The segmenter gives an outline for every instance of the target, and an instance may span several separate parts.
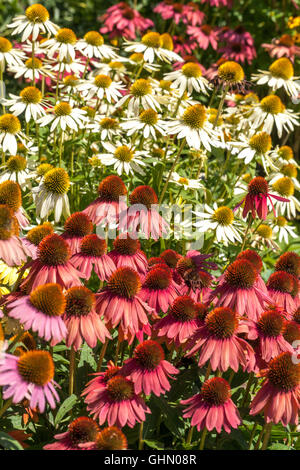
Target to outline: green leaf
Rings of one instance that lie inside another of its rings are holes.
[[[9,435],[3,432],[0,432],[0,447],[1,447],[8,450],[24,450],[20,443],[13,438]]]
[[[65,415],[67,413],[72,409],[75,404],[77,400],[77,396],[74,394],[73,394],[70,396],[65,400],[64,401],[58,410],[55,418],[54,422],[55,428],[59,424]]]
[[[94,371],[96,371],[97,367],[97,364],[94,358],[93,350],[86,344],[88,343],[84,343],[81,350],[80,359],[78,366],[79,368],[83,366],[85,362],[86,363],[89,364]]]
[[[268,450],[292,450],[294,449],[290,446],[285,445],[280,443],[273,443],[272,445],[268,447]]]
[[[162,442],[151,440],[145,440],[144,438],[144,442],[148,447],[159,450],[163,450],[164,448],[164,444]]]

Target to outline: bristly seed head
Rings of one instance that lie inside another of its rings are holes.
[[[188,108],[186,110],[183,114],[182,119],[183,123],[193,129],[201,129],[203,126],[206,120],[206,111],[204,106],[200,104],[196,104],[196,105],[191,106]]]
[[[64,229],[68,236],[73,237],[83,237],[92,233],[93,231],[93,224],[87,215],[81,212],[75,212],[69,216],[64,225]]]
[[[164,352],[161,346],[156,342],[152,340],[146,340],[140,344],[136,347],[134,353],[134,357],[141,366],[146,369],[151,370],[155,369],[161,362],[165,357]]]
[[[88,315],[92,310],[95,306],[95,296],[92,291],[84,286],[76,286],[68,289],[66,293],[66,302],[65,313],[67,317],[84,317]]]
[[[270,72],[273,77],[278,78],[285,80],[289,80],[293,77],[294,73],[294,69],[292,63],[288,58],[284,57],[282,57],[273,62],[270,66],[269,69]]]
[[[66,171],[62,168],[53,168],[46,173],[44,177],[44,184],[46,188],[49,192],[61,195],[66,193],[69,189],[70,185],[70,180],[68,175]]]
[[[28,232],[26,236],[27,240],[28,240],[36,246],[38,246],[41,241],[48,235],[52,234],[53,232],[53,227],[51,223],[49,222],[45,222],[44,224],[34,227],[30,230]]]
[[[224,379],[220,377],[215,377],[206,381],[203,385],[200,393],[203,400],[210,406],[218,406],[223,405],[229,400],[231,396],[231,392],[229,383]]]
[[[228,266],[225,272],[225,279],[228,284],[233,288],[238,289],[247,289],[252,288],[256,280],[257,276],[257,272],[252,263],[245,259],[238,259]]]
[[[33,306],[38,310],[42,312],[49,317],[60,316],[64,313],[66,304],[65,295],[64,297],[63,291],[60,285],[55,283],[48,283],[38,287],[30,293],[30,301]]]
[[[54,233],[43,238],[39,245],[38,249],[39,253],[39,259],[41,263],[45,265],[52,266],[63,265],[67,263],[70,257],[70,249],[68,243],[60,236]]]
[[[124,183],[120,177],[116,175],[110,175],[102,180],[102,181],[99,185],[98,190],[98,194],[101,201],[110,202],[119,202],[119,198],[126,195],[127,191],[126,187]]]
[[[131,268],[127,267],[123,267],[117,269],[111,276],[108,281],[107,286],[108,290],[114,295],[119,297],[123,297],[127,299],[133,299],[140,290],[141,288],[141,283],[140,278],[137,272]]]
[[[17,368],[18,366],[18,371],[23,380],[28,383],[32,383],[38,386],[42,387],[49,383],[53,379],[54,375],[54,363],[52,357],[48,351],[35,350],[29,351],[22,354],[18,361]]]
[[[270,361],[267,374],[267,377],[270,383],[276,388],[280,390],[284,393],[288,392],[294,389],[299,386],[300,378],[300,363],[296,363],[292,359],[292,354],[289,352],[284,352],[279,355]]]
[[[286,272],[295,276],[298,277],[300,276],[300,256],[295,252],[287,252],[283,254],[282,254],[277,262],[275,266],[275,270],[278,271],[286,271]]]
[[[232,83],[236,83],[240,82],[245,79],[244,78],[244,72],[242,67],[237,63],[233,61],[227,61],[220,65],[218,69],[218,74],[219,78],[225,82]]]
[[[211,334],[219,339],[231,338],[234,334],[238,326],[238,320],[236,315],[234,311],[229,308],[225,307],[218,307],[213,310],[206,316],[205,320],[205,324],[207,328]]]
[[[83,255],[91,257],[100,257],[106,253],[107,245],[105,240],[100,238],[97,234],[87,234],[82,240],[80,246],[80,251]]]
[[[26,9],[25,14],[28,20],[33,23],[44,23],[49,20],[49,14],[48,10],[42,5],[40,4],[33,4]]]

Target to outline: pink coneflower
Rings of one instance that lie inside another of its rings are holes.
[[[218,77],[218,69],[221,64],[227,61],[227,58],[225,57],[221,57],[217,62],[212,64],[207,70],[203,72],[203,74],[209,81],[213,81],[214,79]]]
[[[189,24],[193,26],[201,25],[202,24],[205,17],[205,14],[199,9],[199,5],[197,3],[193,2],[188,2],[183,11],[184,19],[183,17],[183,22],[187,24]]]
[[[121,373],[130,378],[130,379],[134,385],[134,390],[136,394],[145,393],[145,395],[149,395],[153,392],[156,396],[163,394],[171,388],[168,379],[173,378],[171,374],[178,374],[179,370],[174,367],[170,362],[166,361],[163,349],[158,343],[152,340],[146,340],[140,344],[135,348],[133,358],[126,360],[122,369]]]
[[[66,293],[66,302],[65,311],[63,318],[68,331],[66,341],[67,348],[73,346],[76,352],[79,348],[84,340],[92,349],[96,346],[98,338],[101,343],[105,343],[106,339],[107,338],[111,339],[111,335],[95,310],[96,302],[95,295],[87,288],[83,286],[69,288]]]
[[[7,180],[0,183],[0,204],[5,204],[9,206],[13,212],[13,214],[16,218],[21,228],[25,228],[29,225],[29,221],[26,216],[24,210],[22,206],[22,195],[20,185],[16,182],[9,180]]]
[[[253,265],[256,270],[257,274],[257,279],[256,277],[255,285],[264,292],[267,293],[267,288],[264,281],[261,276],[261,272],[263,267],[263,263],[261,257],[255,250],[247,249],[238,254],[236,258],[236,260],[244,259],[248,261]]]
[[[295,311],[297,307],[293,298],[292,295],[294,292],[295,284],[295,280],[297,281],[293,275],[288,273],[284,271],[276,271],[275,273],[271,274],[267,283],[268,292],[273,302],[282,308],[290,315]],[[291,320],[291,317],[287,318]]]
[[[83,238],[87,235],[92,234],[93,230],[93,225],[91,221],[87,215],[81,212],[75,212],[69,216],[64,225],[64,232],[60,235],[68,242],[72,256],[80,251],[80,245]]]
[[[216,306],[221,306],[228,307],[238,312],[240,316],[245,315],[252,320],[256,321],[265,308],[265,304],[271,304],[272,302],[271,297],[264,292],[261,288],[256,285],[257,276],[257,272],[252,263],[245,259],[238,259],[228,266],[224,274],[221,275],[218,280],[218,286],[211,293],[209,300],[210,303],[215,299]],[[219,294],[219,298],[216,298]]]
[[[120,212],[126,210],[127,205],[124,199],[127,193],[125,185],[119,176],[115,175],[110,175],[102,180],[98,188],[98,198],[94,201],[85,209],[82,212],[88,216],[92,222],[97,225],[103,224],[118,223]]]
[[[208,49],[210,45],[215,51],[218,46],[218,42],[219,30],[209,25],[204,25],[199,27],[197,26],[187,26],[187,34],[190,36],[191,40],[196,40],[200,48],[204,50]]]
[[[53,410],[56,406],[55,401],[59,402],[59,397],[54,387],[56,384],[53,379],[54,375],[54,363],[51,355],[46,351],[35,350],[25,352],[19,357],[4,353],[0,362],[0,386],[3,386],[3,400],[11,398],[13,403],[19,403],[26,397],[29,401],[30,408],[34,408],[38,407],[40,412],[43,413],[47,402]]]
[[[275,268],[276,271],[285,271],[290,274],[298,278],[300,275],[300,257],[297,253],[293,252],[286,252],[281,255],[276,263]]]
[[[181,287],[181,292],[185,294],[189,292],[189,295],[196,301],[204,302],[208,301],[209,296],[211,292],[210,286],[213,280],[213,276],[207,272],[207,269],[217,270],[217,264],[207,260],[213,255],[209,254],[202,254],[194,249],[187,252],[186,256],[179,259],[176,268],[178,273],[184,281],[185,284]]]
[[[178,293],[175,282],[173,281],[172,274],[170,270],[167,266],[159,265],[153,267],[148,273],[145,278],[142,289],[140,294],[143,301],[147,302],[150,307],[154,309],[157,314],[162,310],[165,314],[168,309],[178,295]]]
[[[273,358],[277,356],[282,352],[288,351],[292,353],[295,351],[285,339],[283,335],[285,324],[285,319],[282,310],[275,308],[263,312],[256,323],[250,320],[248,322],[249,331],[247,336],[249,340],[259,340],[258,351],[263,360],[268,363]]]
[[[23,282],[22,286],[28,288],[27,292],[34,289],[40,285],[47,283],[58,283],[64,288],[68,289],[70,287],[77,285],[81,285],[80,278],[82,275],[70,262],[70,250],[68,244],[63,238],[56,234],[50,234],[41,241],[38,248],[38,258],[29,262],[26,266],[26,268],[30,268],[29,274]]]
[[[179,35],[175,35],[174,37],[173,35],[174,47],[174,52],[180,54],[185,62],[191,62],[194,60],[189,60],[192,56],[193,52],[198,46],[197,42],[188,38]],[[176,70],[182,67],[182,62],[175,62],[172,67]],[[203,72],[204,67],[200,66],[202,71]],[[199,61],[195,60],[194,61],[198,63],[198,62]]]
[[[96,295],[97,303],[97,311],[100,316],[104,315],[104,321],[113,328],[119,325],[124,335],[130,334],[134,336],[141,330],[150,335],[151,331],[149,323],[148,314],[153,314],[153,309],[146,304],[141,294],[141,283],[140,278],[137,272],[131,268],[127,267],[123,267],[117,269],[110,277],[106,287]]]
[[[199,431],[205,428],[209,431],[216,429],[219,434],[223,428],[228,433],[230,433],[232,428],[236,429],[241,423],[239,413],[235,405],[231,399],[231,392],[229,383],[224,379],[220,377],[215,377],[206,381],[202,386],[201,392],[186,400],[182,400],[180,404],[187,405],[187,408],[183,415],[184,418],[191,418],[191,426],[197,426],[197,430]]]
[[[134,189],[130,195],[129,199],[131,206],[128,210],[120,215],[120,230],[125,230],[132,231],[137,237],[137,230],[141,231],[149,239],[150,237],[156,240],[168,233],[169,227],[168,223],[162,218],[158,211],[158,199],[156,193],[150,186],[142,185]]]
[[[9,317],[19,320],[26,330],[32,329],[32,331],[37,332],[40,338],[44,338],[47,342],[51,340],[53,345],[60,342],[67,336],[67,329],[61,317],[64,312],[66,301],[61,286],[57,284],[52,284],[48,283],[40,286],[33,290],[30,295],[22,296],[6,304]]]
[[[100,17],[100,21],[105,24],[100,30],[101,33],[110,33],[110,37],[119,37],[123,36],[127,39],[132,40],[136,39],[136,34],[146,30],[154,26],[153,22],[149,19],[142,17],[138,11],[133,9],[125,2],[121,2],[110,7],[106,10],[105,14]]]
[[[134,392],[134,386],[132,382],[123,376],[116,375],[107,381],[105,388],[93,389],[87,393],[84,390],[83,395],[86,395],[85,400],[87,404],[87,410],[98,420],[100,425],[104,424],[107,420],[109,426],[115,425],[121,428],[126,425],[132,428],[137,423],[143,422],[146,418],[145,413],[149,413],[151,412],[144,402],[143,399]]]
[[[30,230],[28,232],[26,236],[27,237],[22,238],[22,244],[30,251],[31,255],[30,255],[33,260],[35,260],[38,256],[38,246],[39,244],[42,240],[44,238],[48,235],[53,233],[53,227],[51,223],[50,222],[46,222],[41,225],[34,227]]]
[[[177,25],[181,21],[186,24],[190,24],[194,26],[202,24],[205,14],[199,10],[199,6],[194,2],[190,2],[185,5],[181,3],[161,2],[154,8],[153,12],[160,14],[164,20],[172,19]]]
[[[246,196],[242,200],[235,208],[235,210],[244,204],[243,217],[245,218],[250,211],[253,219],[257,216],[261,219],[265,220],[267,216],[268,212],[268,208],[267,204],[268,200],[269,200],[273,208],[274,215],[276,216],[274,207],[272,202],[272,198],[284,202],[289,202],[289,200],[273,194],[268,193],[268,184],[265,178],[259,176],[252,179],[248,186],[248,192]]]
[[[140,275],[144,276],[147,270],[148,263],[147,258],[145,254],[141,249],[139,240],[131,237],[129,233],[123,233],[114,240],[113,245],[113,250],[108,253],[108,255],[113,261],[117,268],[126,266],[131,268],[137,271]]]
[[[264,43],[260,45],[269,53],[270,57],[275,58],[288,57],[293,63],[296,55],[298,58],[300,55],[300,47],[295,45],[294,39],[288,34],[284,34],[281,38],[273,40],[271,44]]]
[[[160,257],[163,261],[171,270],[174,281],[178,284],[182,284],[182,279],[180,275],[177,271],[177,265],[178,261],[182,258],[182,256],[174,250],[170,249],[166,249],[161,253]]]
[[[253,399],[250,411],[250,415],[255,415],[261,412],[264,412],[265,421],[268,423],[272,422],[276,424],[281,422],[284,427],[290,424],[297,425],[300,405],[300,364],[293,360],[292,354],[288,352],[283,352],[269,363],[268,369],[261,371],[260,375],[266,378],[261,388]]]
[[[171,307],[168,315],[155,323],[154,328],[158,331],[157,336],[165,338],[169,343],[174,342],[178,348],[184,344],[197,330],[201,326],[202,322],[198,317],[198,312],[197,305],[192,298],[187,295],[184,295],[176,298]]]
[[[7,205],[0,204],[0,259],[4,261],[8,266],[19,266],[25,262],[30,255],[30,251],[27,247],[23,245],[21,240],[18,236],[19,232],[19,225],[10,207]]]
[[[218,53],[221,54],[229,60],[233,60],[237,62],[242,62],[243,64],[246,60],[250,65],[256,57],[256,52],[255,48],[238,42],[228,42],[225,46],[218,49]]]
[[[82,273],[82,277],[86,279],[90,278],[93,269],[101,281],[106,281],[115,270],[116,268],[115,264],[111,258],[106,254],[107,246],[106,241],[95,234],[90,234],[82,238],[80,245],[80,251],[72,256],[70,262]]]
[[[63,433],[54,435],[56,442],[48,444],[43,447],[44,450],[82,450],[81,444],[95,442],[100,429],[97,423],[92,419],[88,417],[79,417],[70,423],[68,427],[68,431]]]
[[[245,332],[245,327],[239,321],[235,312],[227,307],[219,307],[211,311],[205,318],[204,326],[200,327],[187,344],[186,349],[190,351],[185,356],[191,357],[200,350],[199,360],[198,364],[200,368],[209,360],[213,371],[219,369],[224,372],[230,368],[236,372],[241,364],[245,370],[249,362],[253,361],[254,352],[251,346],[243,339],[236,335]]]

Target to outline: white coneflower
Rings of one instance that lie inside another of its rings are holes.
[[[252,74],[252,80],[257,82],[258,85],[264,85],[266,84],[270,87],[275,91],[283,87],[288,95],[297,97],[300,91],[299,78],[294,76],[294,68],[292,63],[287,57],[283,57],[278,59],[274,62],[270,66],[268,71],[259,70],[260,74]]]
[[[8,113],[0,116],[0,146],[4,152],[8,151],[12,155],[17,155],[17,140],[21,141],[26,148],[25,139],[25,135],[21,131],[21,124],[18,118],[12,114]]]
[[[40,117],[45,115],[45,107],[48,107],[47,101],[42,99],[42,95],[41,91],[37,88],[33,86],[30,86],[25,88],[21,91],[19,96],[11,94],[9,94],[11,99],[1,100],[4,105],[9,107],[10,112],[17,116],[25,112],[25,121],[28,122],[32,119],[36,120]]]
[[[112,140],[114,136],[118,135],[119,127],[119,121],[116,119],[108,117],[95,116],[92,122],[86,125],[88,126],[85,126],[93,132],[91,133],[99,133],[100,135],[100,139],[101,141],[108,140]]]
[[[128,120],[121,122],[120,127],[126,131],[128,136],[132,135],[136,132],[141,133],[146,138],[151,136],[155,139],[157,134],[166,135],[165,128],[166,122],[160,119],[156,111],[152,109],[148,109],[141,112],[137,118],[126,119]]]
[[[298,163],[295,159],[293,149],[289,146],[285,145],[281,147],[277,146],[272,153],[272,157],[277,160],[278,160],[278,164],[282,165],[288,163],[292,164],[299,168],[299,164]]]
[[[8,68],[9,72],[13,73],[15,79],[22,77],[31,81],[37,81],[44,77],[49,77],[53,79],[54,75],[52,74],[50,65],[44,61],[43,62],[35,56],[32,60],[32,58],[27,59],[24,64],[19,64],[12,66]]]
[[[289,201],[289,203],[285,203],[281,201],[275,200],[274,203],[275,208],[278,212],[278,215],[283,215],[287,214],[287,218],[291,219],[296,217],[296,212],[300,210],[300,202],[294,195],[295,187],[292,179],[286,176],[278,179],[272,184],[272,189],[274,190],[274,194],[281,197],[287,198]],[[268,201],[270,209],[270,202]]]
[[[121,98],[116,104],[116,108],[127,104],[128,108],[128,113],[136,116],[140,113],[141,109],[148,109],[161,110],[160,105],[153,93],[152,87],[150,79],[138,79],[131,85],[129,93]]]
[[[297,177],[298,172],[297,167],[298,166],[292,163],[284,163],[286,164],[282,164],[277,172],[270,175],[268,179],[271,186],[274,183],[278,180],[284,177],[289,177],[292,181],[296,190],[300,191],[300,184]]]
[[[181,96],[186,90],[190,95],[194,90],[199,93],[201,92],[207,95],[208,91],[211,87],[207,79],[202,76],[202,71],[200,65],[192,62],[188,62],[181,67],[181,69],[168,73],[164,75],[164,79],[168,81],[172,81],[172,88],[179,89]]]
[[[208,230],[213,230],[216,234],[216,238],[218,242],[222,242],[226,245],[231,242],[231,243],[235,243],[235,241],[242,242],[241,234],[243,229],[239,224],[235,221],[233,211],[229,207],[225,206],[218,207],[215,202],[212,209],[206,203],[204,206],[205,212],[199,212],[195,211],[194,213],[199,220],[194,223],[194,225],[200,233],[206,232]]]
[[[67,28],[60,28],[57,32],[54,38],[49,39],[43,42],[41,46],[50,58],[57,54],[59,63],[65,59],[69,61],[70,60],[75,60],[76,50],[75,52],[75,47],[77,40],[75,33],[71,29]]]
[[[187,144],[196,149],[200,149],[201,145],[209,151],[211,151],[211,146],[218,147],[220,146],[219,135],[217,131],[213,129],[213,125],[208,121],[206,111],[204,106],[200,104],[196,104],[187,108],[179,119],[168,122],[168,134],[176,135],[178,139],[186,138]]]
[[[191,190],[198,189],[204,189],[204,187],[200,181],[196,179],[192,179],[181,176],[176,172],[172,172],[170,178],[170,183],[174,183],[184,188],[184,190],[193,189]]]
[[[237,158],[244,159],[244,163],[247,165],[254,159],[262,164],[265,171],[268,175],[270,168],[275,171],[277,168],[271,155],[271,151],[272,143],[271,136],[265,132],[260,132],[248,137],[242,134],[239,135],[239,141],[233,141],[229,142],[229,146],[233,154],[237,154]]]
[[[112,78],[117,81],[122,81],[120,80],[127,81],[125,80],[124,80],[127,73],[127,70],[123,62],[124,59],[122,57],[122,63],[120,59],[116,60],[113,60],[107,63],[100,63],[92,60],[92,64],[97,68],[91,73],[91,76],[102,75],[108,75]]]
[[[49,20],[49,12],[43,5],[39,4],[33,4],[27,8],[24,15],[18,16],[14,18],[12,23],[7,26],[13,30],[12,35],[22,34],[21,42],[23,42],[32,35],[32,40],[35,42],[39,34],[47,34],[48,36],[55,35],[58,28],[58,26],[53,23]]]
[[[96,31],[89,31],[84,35],[83,39],[78,40],[76,45],[76,49],[80,51],[82,55],[90,59],[92,58],[105,59],[118,59],[118,54],[114,51],[113,47],[104,44],[104,40],[102,35]]]
[[[0,175],[0,183],[7,180],[13,181],[18,183],[21,187],[23,189],[31,186],[30,175],[27,166],[27,162],[26,158],[20,155],[11,156],[7,161],[6,164],[1,167],[2,172]]]
[[[80,76],[85,70],[85,65],[79,57],[74,60],[65,57],[64,59],[60,61],[54,60],[52,66],[52,71],[58,74],[58,73],[63,74],[65,73],[70,74],[74,74],[78,76]]]
[[[12,44],[8,39],[4,37],[0,37],[0,68],[3,72],[5,70],[6,64],[9,66],[22,66],[23,64],[23,60],[25,60],[26,56],[22,50],[18,49],[14,49]]]
[[[87,120],[86,115],[86,111],[78,108],[72,108],[70,104],[62,101],[57,103],[54,107],[48,110],[48,114],[44,116],[37,121],[41,127],[45,126],[51,123],[50,132],[53,132],[58,125],[64,132],[68,128],[73,130],[78,131],[78,128],[83,128],[84,124]]]
[[[163,47],[163,40],[160,34],[156,32],[149,32],[142,37],[141,42],[134,42],[126,40],[124,50],[130,52],[142,53],[145,62],[153,63],[156,57],[163,61],[168,62],[168,63],[177,61],[179,62],[183,62],[183,59],[177,54],[173,51]]]
[[[103,147],[110,153],[105,154],[100,152],[97,156],[101,163],[107,166],[113,165],[115,170],[120,176],[124,173],[128,175],[129,174],[140,173],[138,174],[144,175],[144,172],[141,167],[147,165],[141,157],[149,156],[146,151],[141,151],[137,150],[133,147],[129,147],[126,145],[119,143],[115,145],[108,142],[102,142]]]
[[[100,74],[95,77],[87,80],[82,80],[81,84],[78,86],[78,90],[85,99],[89,100],[92,98],[97,97],[100,101],[105,97],[108,102],[117,101],[122,95],[120,91],[124,89],[124,85],[120,82],[115,82],[107,75]]]
[[[132,66],[132,68],[136,68],[137,70],[141,70],[145,69],[146,71],[151,73],[159,70],[160,69],[160,65],[158,64],[145,62],[144,57],[142,53],[133,53],[126,59],[125,57],[126,62],[128,62],[129,66]]]
[[[294,231],[296,231],[296,227],[289,225],[288,226],[288,222],[286,218],[282,216],[279,216],[275,218],[273,228],[273,233],[277,235],[278,235],[278,239],[280,243],[283,241],[287,244],[289,243],[289,238],[297,238],[299,235]]]
[[[299,113],[296,113],[292,110],[286,109],[280,98],[275,95],[270,95],[265,97],[257,104],[253,105],[252,110],[248,117],[252,128],[258,129],[261,125],[263,126],[261,130],[271,134],[275,123],[277,131],[279,137],[281,137],[283,130],[290,132],[294,130],[294,126],[299,126],[299,118],[298,120]]]
[[[276,251],[279,250],[279,246],[276,242],[274,238],[273,230],[272,229],[269,225],[265,224],[260,224],[257,228],[255,232],[253,234],[252,245],[255,249],[256,247],[261,249],[265,247],[266,246],[271,249]]]
[[[36,210],[37,217],[44,221],[54,210],[54,218],[56,223],[58,223],[62,215],[66,219],[70,214],[69,202],[67,194],[70,186],[69,176],[63,168],[53,168],[46,173],[38,187],[32,189]]]

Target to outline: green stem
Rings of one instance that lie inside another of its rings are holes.
[[[200,443],[199,450],[203,450],[204,449],[205,441],[207,433],[207,429],[206,426],[203,430]]]
[[[142,450],[144,445],[143,436],[143,428],[144,424],[143,420],[140,424],[139,431],[139,437],[138,450]]]
[[[215,121],[213,127],[214,128],[215,128],[221,115],[225,99],[227,93],[229,89],[229,85],[226,85],[223,91],[219,105]]]
[[[245,234],[242,245],[241,249],[241,253],[243,251],[246,243],[247,236],[253,221],[253,219],[250,214],[249,217],[249,219],[248,224],[246,229]]]
[[[97,368],[97,372],[100,372],[103,361],[106,351],[108,344],[108,338],[106,338],[106,340],[101,349],[101,350],[98,362]]]
[[[193,434],[194,428],[192,425],[191,428],[189,430],[186,441],[186,444],[191,444]]]
[[[265,424],[264,429],[265,429],[265,433],[261,450],[266,450],[268,446],[269,440],[271,435],[272,427],[273,423],[272,422],[270,423]]]
[[[7,409],[11,406],[12,402],[12,398],[11,398],[9,399],[8,399],[0,410],[0,418],[1,418]]]
[[[74,387],[75,369],[75,365],[76,353],[72,345],[70,352],[69,372],[69,395],[72,395],[74,391]]]
[[[159,204],[161,204],[168,185],[173,171],[177,163],[185,145],[186,141],[186,140],[184,137],[183,139],[177,154],[175,158],[172,166],[167,177],[167,179],[161,194],[159,200]]]

